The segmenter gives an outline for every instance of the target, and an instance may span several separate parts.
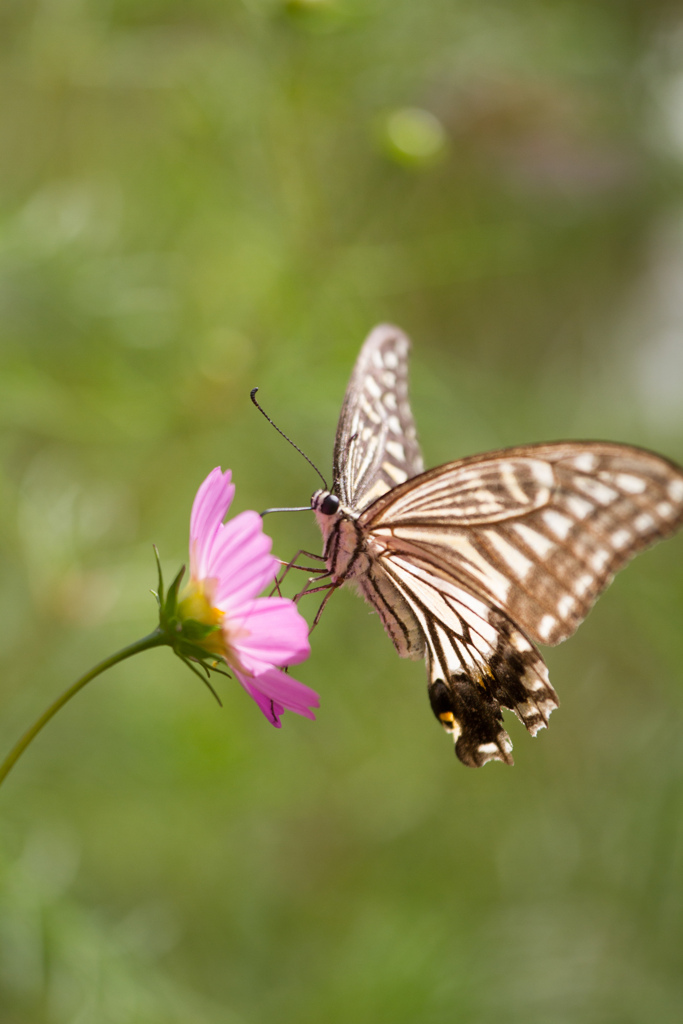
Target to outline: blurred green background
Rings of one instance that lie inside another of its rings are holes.
[[[306,503],[318,479],[253,410],[247,395],[256,384],[271,415],[328,473],[338,410],[358,347],[375,322],[395,321],[413,336],[412,401],[428,465],[495,447],[568,437],[598,437],[651,447],[683,462],[683,21],[680,5],[659,0],[289,0],[3,0],[0,10],[0,611],[2,650],[0,739],[4,751],[54,696],[94,662],[154,627],[152,541],[170,575],[186,557],[189,511],[197,485],[215,464],[235,471],[236,509]],[[572,641],[546,655],[563,706],[535,742],[511,720],[517,765],[465,770],[429,711],[422,665],[399,661],[378,620],[353,594],[336,594],[315,634],[312,657],[295,674],[322,694],[316,723],[289,714],[276,732],[236,684],[223,683],[223,711],[168,650],[149,652],[96,681],[51,723],[0,791],[0,1018],[4,1024],[310,1024],[318,1022],[625,1024],[680,1021],[683,988],[683,537],[645,554],[619,578]],[[320,546],[312,515],[269,517],[278,555]]]

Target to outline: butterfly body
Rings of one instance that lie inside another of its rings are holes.
[[[424,656],[424,644],[422,632],[408,604],[387,575],[380,569],[379,562],[384,546],[380,538],[367,540],[352,511],[340,506],[334,513],[325,514],[320,507],[331,492],[319,491],[313,495],[311,503],[322,532],[324,544],[323,553],[335,587],[350,582],[379,614],[385,628],[400,656],[416,660]]]
[[[510,740],[503,726],[502,708],[512,709],[534,736],[559,704],[536,643],[557,644],[573,633],[618,569],[639,551],[676,530],[683,521],[683,470],[668,460],[641,449],[605,442],[561,442],[524,446],[468,457],[424,472],[407,395],[408,338],[394,326],[376,327],[362,347],[344,400],[335,445],[333,490],[315,493],[311,503],[323,533],[325,561],[335,587],[351,581],[379,615],[400,656],[427,659],[429,701],[438,720],[455,739],[457,756],[468,765],[479,766],[492,759],[512,763]]]

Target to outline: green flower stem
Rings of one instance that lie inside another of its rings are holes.
[[[52,717],[62,707],[91,680],[113,666],[138,653],[169,643],[168,635],[160,627],[151,634],[124,648],[102,661],[75,682],[47,708],[16,744],[4,760],[0,766],[0,785],[24,751]]]

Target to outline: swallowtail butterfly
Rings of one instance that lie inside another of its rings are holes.
[[[345,395],[335,440],[333,490],[318,490],[310,500],[324,537],[324,557],[333,588],[350,581],[377,612],[401,657],[426,658],[430,702],[437,719],[454,738],[456,754],[465,765],[480,766],[492,759],[512,764],[512,744],[503,725],[502,708],[512,709],[534,736],[559,703],[536,643],[555,645],[571,636],[616,572],[638,552],[675,531],[683,522],[683,469],[656,454],[630,446],[604,442],[560,442],[520,446],[466,458],[424,471],[408,397],[407,372],[409,340],[398,328],[382,324],[371,332],[360,352]]]

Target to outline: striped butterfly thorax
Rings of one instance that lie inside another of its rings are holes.
[[[559,703],[536,643],[555,645],[571,636],[617,571],[638,552],[676,531],[683,522],[683,469],[656,454],[627,445],[589,441],[525,445],[461,459],[424,472],[408,397],[407,365],[410,342],[399,329],[384,324],[374,329],[363,345],[346,392],[335,441],[333,490],[316,492],[311,501],[324,537],[324,556],[334,587],[352,581],[379,615],[400,656],[426,659],[429,695],[433,711],[446,730],[453,734],[457,756],[467,765],[480,766],[492,759],[512,764],[512,744],[503,726],[502,708],[512,709],[534,736]]]

